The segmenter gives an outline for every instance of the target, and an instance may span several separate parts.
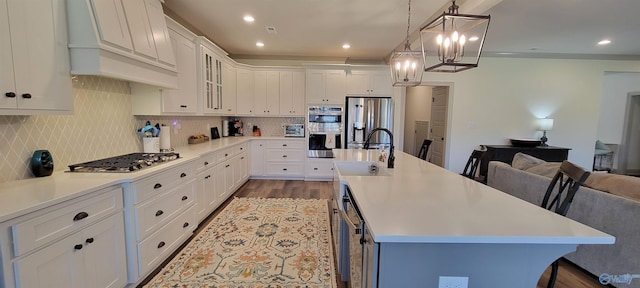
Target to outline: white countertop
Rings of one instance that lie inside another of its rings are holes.
[[[464,243],[563,244],[614,244],[614,237],[542,208],[402,152],[396,152],[395,169],[386,169],[386,163],[378,163],[381,168],[391,176],[340,176],[340,181],[348,185],[363,216],[364,220],[376,242],[435,243]],[[378,152],[374,150],[347,150],[334,150],[336,161],[377,161]]]
[[[147,168],[131,173],[70,173],[56,170],[51,176],[0,183],[0,222],[4,221],[53,205],[108,187],[141,179],[156,173],[194,160],[204,154],[255,139],[282,139],[304,141],[304,138],[263,137],[242,136],[244,137],[227,137],[213,140],[203,143],[179,147],[175,152],[179,153],[181,158],[167,163]],[[90,161],[98,159],[87,159],[84,161]]]

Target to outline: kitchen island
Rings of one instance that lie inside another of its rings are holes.
[[[575,250],[580,244],[614,244],[614,237],[564,217],[402,152],[396,154],[395,169],[386,169],[386,163],[378,163],[379,172],[375,175],[365,176],[346,171],[355,162],[377,162],[378,152],[371,150],[334,150],[336,157],[336,185],[347,187],[365,223],[365,235],[369,235],[375,244],[364,242],[364,268],[363,279],[364,287],[438,287],[439,276],[453,276],[468,277],[469,287],[534,287],[543,271],[556,259]]]

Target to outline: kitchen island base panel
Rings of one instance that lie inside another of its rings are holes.
[[[536,287],[539,279],[544,271],[552,262],[566,254],[576,250],[577,245],[569,244],[564,245],[526,244],[488,244],[414,243],[380,243],[378,278],[378,287],[438,287],[439,276],[460,276],[469,278],[469,287],[496,287],[527,288]]]

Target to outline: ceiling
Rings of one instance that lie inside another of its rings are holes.
[[[180,17],[179,21],[186,22],[226,51],[234,58],[322,59],[350,62],[381,62],[395,49],[401,49],[406,35],[408,0],[169,0],[165,0],[165,9],[171,10],[167,14]],[[640,38],[638,34],[640,19],[636,14],[640,9],[639,0],[456,0],[462,14],[491,14],[491,20],[483,54],[488,56],[614,59],[640,59]],[[450,0],[413,0],[411,4],[411,21],[412,47],[417,50],[420,46],[418,29],[450,7]],[[249,13],[256,19],[253,23],[245,23],[242,18]],[[596,42],[608,38],[612,44],[601,46]],[[275,27],[277,34],[271,34],[267,32],[266,26]],[[343,43],[349,43],[352,48],[342,49]],[[256,47],[258,41],[264,42],[265,47]]]

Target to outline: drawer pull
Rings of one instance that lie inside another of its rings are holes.
[[[94,238],[92,236],[91,238],[88,238],[84,241],[89,244],[90,244],[94,242]]]
[[[285,171],[289,170],[286,168],[281,169],[284,171]]]
[[[163,215],[164,212],[162,210],[158,210],[155,214],[155,216],[159,216]]]
[[[180,176],[180,178],[183,178],[187,176],[187,174],[185,173],[181,173]]]
[[[207,179],[211,178],[211,175],[207,175],[206,177],[205,175],[205,179]]]
[[[339,211],[337,210],[339,209],[333,208],[333,212],[334,214],[338,214]]]
[[[186,222],[183,224],[183,228],[185,228],[189,226],[189,224],[190,223]]]
[[[9,92],[5,93],[5,96],[9,98],[15,98],[16,96],[17,95],[13,92]]]
[[[205,166],[210,164],[208,163],[210,162],[205,161],[204,164]]]
[[[163,241],[161,241],[157,246],[158,249],[164,247],[166,243]]]
[[[245,158],[246,157],[241,157],[241,160],[244,160]]]
[[[180,108],[187,108],[187,105],[180,105]]]
[[[228,155],[226,152],[224,156],[227,157]]]
[[[281,157],[286,158],[287,158],[287,155],[284,155]]]
[[[27,99],[31,99],[32,97],[32,95],[28,93],[24,93],[26,94],[22,94],[22,98]]]
[[[186,196],[184,196],[180,199],[183,201],[187,200],[189,198]]]
[[[156,189],[158,189],[162,187],[163,186],[159,183],[156,183],[153,188]]]
[[[83,247],[83,245],[81,244],[76,244],[74,247],[75,250],[81,250]]]
[[[88,217],[90,215],[86,212],[81,212],[77,214],[76,214],[73,219],[73,221],[78,221]]]
[[[240,146],[240,150],[243,150],[245,148],[241,147]]]
[[[284,144],[281,146],[286,147],[287,147],[287,144]]]
[[[224,167],[226,168],[230,167],[230,164],[228,164]]]
[[[319,169],[316,167],[314,167],[313,170],[317,171]]]

